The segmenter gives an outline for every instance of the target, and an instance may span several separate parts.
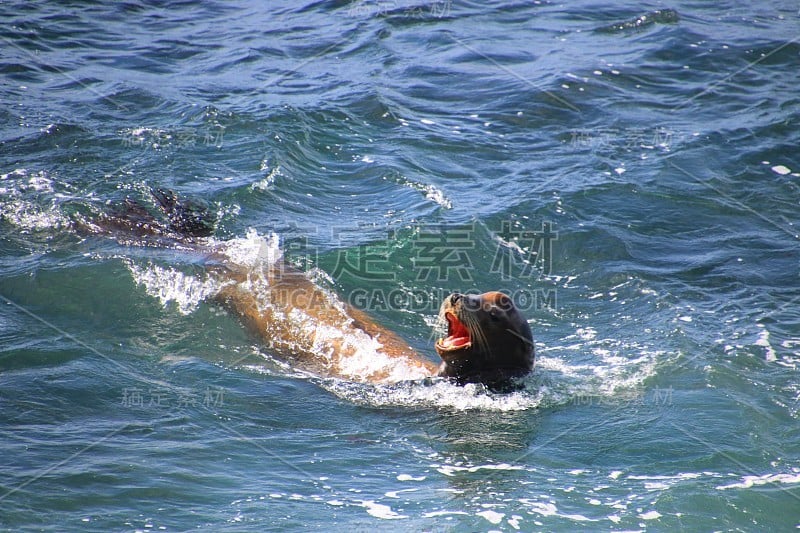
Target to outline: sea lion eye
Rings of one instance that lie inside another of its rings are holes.
[[[505,310],[509,310],[514,307],[513,306],[513,302],[508,296],[504,295],[499,299],[498,305],[501,309]]]

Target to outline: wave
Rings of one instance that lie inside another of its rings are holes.
[[[512,392],[493,392],[479,384],[456,385],[448,381],[436,378],[417,381],[408,381],[387,385],[373,385],[346,381],[332,378],[321,380],[319,385],[341,398],[354,403],[371,407],[429,407],[464,411],[477,410],[507,412],[553,407],[572,404],[583,405],[594,403],[618,406],[646,400],[642,387],[643,382],[655,374],[656,353],[644,353],[632,360],[619,356],[616,361],[602,361],[595,366],[571,364],[564,359],[537,356],[536,368],[531,376],[522,383],[523,389]]]
[[[419,368],[412,368],[382,353],[380,341],[360,332],[348,333],[318,324],[312,316],[295,309],[289,318],[298,332],[313,336],[315,352],[322,358],[330,358],[329,347],[333,338],[356,348],[352,357],[344,358],[338,371],[352,379],[310,377],[323,388],[349,402],[374,407],[430,407],[459,410],[518,411],[569,404],[608,403],[616,404],[642,400],[642,384],[656,372],[656,362],[664,353],[612,339],[598,339],[595,329],[577,327],[575,334],[563,339],[567,344],[549,346],[539,350],[534,373],[525,381],[521,390],[508,393],[495,393],[478,384],[459,386],[442,379],[426,378]],[[166,267],[149,262],[142,266],[128,260],[127,264],[135,281],[164,306],[175,306],[181,314],[190,314],[202,302],[219,292],[228,282],[210,275],[184,272],[172,266]],[[273,265],[283,257],[279,236],[274,233],[262,235],[251,228],[245,237],[212,242],[212,247],[231,263],[258,272],[265,266]],[[249,280],[247,290],[264,293],[258,299],[269,306],[269,285],[266,279]],[[366,377],[381,369],[387,371],[386,384],[365,384]],[[326,297],[343,309],[344,304],[334,292],[325,290]],[[581,363],[574,360],[589,357],[591,362]]]
[[[640,390],[644,381],[655,374],[657,359],[662,353],[608,339],[596,339],[596,332],[590,328],[576,328],[576,334],[564,340],[566,344],[539,348],[537,356],[536,369],[522,390],[504,394],[493,393],[480,385],[457,386],[443,380],[426,379],[419,369],[401,365],[381,353],[381,343],[365,334],[358,338],[345,338],[346,343],[358,348],[339,371],[353,380],[314,378],[321,387],[348,401],[375,407],[401,406],[414,407],[421,406],[459,410],[518,411],[576,403],[632,401],[641,396]],[[184,315],[192,314],[202,303],[212,298],[229,282],[204,270],[154,262],[152,258],[128,257],[123,259],[134,281],[163,306]],[[22,168],[0,176],[0,188],[5,198],[2,202],[3,217],[17,227],[28,231],[51,230],[69,226],[69,217],[56,207],[39,205],[42,201],[57,202],[59,193],[53,179],[44,172],[33,173]],[[284,259],[279,235],[275,233],[261,234],[250,228],[243,237],[224,240],[212,238],[208,240],[208,247],[224,258],[224,262],[258,272]],[[315,339],[314,348],[324,357],[332,338],[343,334],[319,326],[310,315],[297,312],[291,318],[298,328]],[[389,370],[386,385],[363,384],[367,375],[380,368]],[[264,292],[258,300],[267,302],[269,287],[265,280],[252,280],[247,290]],[[343,308],[344,304],[333,291],[323,289],[326,297]],[[322,273],[309,271],[308,276],[319,284]],[[585,354],[592,360],[582,364],[576,363]],[[286,374],[293,375],[294,368]]]

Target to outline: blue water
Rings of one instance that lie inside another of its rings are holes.
[[[800,90],[800,15],[796,2],[735,3],[356,1],[348,2],[2,2],[0,18],[0,527],[9,530],[228,530],[565,531],[588,530],[787,531],[800,525],[800,230]],[[204,298],[202,261],[193,254],[77,235],[68,222],[78,214],[104,212],[128,197],[147,203],[148,187],[165,187],[208,202],[220,217],[215,240],[254,246],[277,234],[284,254],[300,268],[319,269],[318,279],[346,300],[356,299],[379,321],[435,360],[431,330],[440,296],[452,290],[504,289],[517,298],[534,330],[538,365],[522,391],[505,394],[437,382],[369,385],[308,375],[278,359],[231,315]],[[675,9],[679,20],[598,32],[659,9]],[[394,291],[431,301],[384,303],[379,297]],[[451,269],[427,268],[452,258]]]

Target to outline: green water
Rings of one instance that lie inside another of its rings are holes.
[[[800,525],[799,255],[798,6],[790,2],[728,4],[376,2],[265,3],[238,2],[4,3],[0,6],[0,384],[0,527],[7,530],[130,530],[663,531],[789,531]],[[523,390],[503,395],[437,381],[367,385],[305,374],[275,356],[234,317],[204,298],[202,259],[187,251],[129,246],[108,238],[78,236],[68,223],[78,214],[107,212],[128,197],[147,203],[149,187],[164,187],[207,202],[219,216],[216,242],[259,248],[276,234],[284,255],[300,268],[320,268],[320,282],[363,308],[434,361],[432,328],[441,295],[454,291],[502,289],[517,297],[534,331],[538,361]],[[627,24],[660,8],[678,13],[647,24]]]

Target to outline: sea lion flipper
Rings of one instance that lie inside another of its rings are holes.
[[[198,200],[181,198],[172,190],[157,188],[150,192],[168,218],[170,229],[179,234],[189,237],[206,237],[213,234],[217,220],[216,216],[205,202]]]
[[[214,212],[202,201],[182,198],[170,190],[154,188],[150,190],[153,199],[163,215],[144,203],[129,197],[109,212],[91,213],[85,215],[75,214],[72,227],[80,234],[103,234],[112,236],[126,242],[137,242],[141,244],[159,244],[165,246],[196,243],[195,238],[207,237],[213,234],[217,218]]]

